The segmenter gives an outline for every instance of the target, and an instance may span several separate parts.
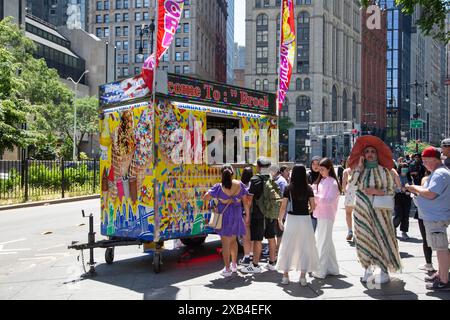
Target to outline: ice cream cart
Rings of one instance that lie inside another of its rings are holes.
[[[238,176],[246,163],[252,163],[261,150],[265,150],[268,157],[278,160],[278,139],[275,95],[193,78],[182,75],[159,72],[157,77],[156,98],[153,104],[151,93],[140,76],[100,86],[100,142],[101,154],[100,164],[101,186],[101,234],[108,239],[96,242],[92,233],[87,244],[73,244],[70,248],[81,250],[106,247],[105,257],[106,263],[114,263],[114,247],[125,245],[143,245],[145,251],[153,252],[153,270],[160,273],[164,241],[178,239],[186,245],[198,245],[203,243],[207,235],[215,231],[207,226],[211,215],[210,205],[202,200],[202,196],[211,186],[220,181],[220,168],[230,154],[230,149],[211,149],[210,141],[227,140],[226,130],[242,129],[237,135],[243,133],[241,146],[244,155],[233,157]],[[238,149],[238,144],[233,142],[233,152]],[[212,128],[215,133],[213,138],[208,135]],[[90,263],[93,273],[93,256]]]

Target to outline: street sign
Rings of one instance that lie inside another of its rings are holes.
[[[411,120],[410,125],[411,129],[422,129],[423,127],[423,122],[420,120]]]

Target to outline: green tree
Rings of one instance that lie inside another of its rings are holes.
[[[400,6],[403,13],[410,15],[414,13],[416,6],[419,5],[426,9],[422,11],[422,13],[417,22],[424,34],[433,36],[436,39],[446,43],[450,41],[450,32],[446,30],[446,16],[449,11],[450,5],[450,0],[395,0],[396,5]],[[373,2],[370,0],[361,0],[362,5],[366,7]]]
[[[94,134],[98,132],[98,99],[95,97],[85,97],[83,98],[78,98],[75,100],[77,112],[76,116],[77,124],[76,126],[77,136],[76,142],[77,152],[78,157],[79,155],[80,146],[85,136],[90,134]],[[64,139],[65,148],[67,149],[68,140],[73,147],[73,139],[74,110],[72,105],[63,105],[55,112],[52,124],[55,130],[59,130]],[[67,150],[64,150],[63,154],[67,155]]]
[[[413,141],[409,141],[406,146],[405,153],[408,154],[422,153],[424,149],[425,149],[431,145],[424,142],[418,142],[416,146],[416,140],[411,140]],[[417,150],[416,148],[417,145]]]

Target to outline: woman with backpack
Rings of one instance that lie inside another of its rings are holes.
[[[222,246],[222,254],[225,267],[221,273],[221,276],[228,277],[237,272],[237,260],[238,252],[237,237],[242,236],[246,234],[246,229],[245,224],[249,224],[249,218],[250,200],[248,191],[245,185],[240,181],[233,179],[234,171],[230,165],[224,165],[221,170],[222,174],[222,181],[214,186],[204,195],[203,200],[208,201],[214,198],[218,198],[218,212],[222,214],[222,228],[215,231],[221,236]],[[242,212],[242,203],[246,213],[246,222],[244,223]],[[230,256],[231,258],[231,266],[230,263]]]
[[[280,246],[276,268],[284,273],[281,282],[284,285],[289,284],[289,271],[295,270],[300,272],[300,285],[307,286],[306,273],[317,269],[319,260],[310,213],[315,209],[314,197],[314,193],[311,186],[308,185],[306,174],[306,168],[302,165],[297,165],[292,169],[291,181],[284,191],[278,221],[279,228],[284,231]],[[286,210],[287,212],[286,221],[283,223]]]
[[[319,164],[319,169],[320,175],[315,186],[313,188],[315,196],[316,206],[314,211],[314,215],[317,219],[317,224],[316,237],[320,261],[319,267],[313,274],[314,277],[323,279],[328,275],[339,275],[339,267],[337,261],[336,253],[332,238],[333,227],[338,208],[338,204],[341,191],[341,187],[333,167],[333,162],[327,158],[323,158]]]

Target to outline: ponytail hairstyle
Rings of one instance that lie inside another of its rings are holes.
[[[339,190],[342,194],[342,188],[338,178],[335,172],[332,160],[328,158],[324,158],[320,161],[319,166],[326,168],[328,171],[329,169],[329,177],[330,177],[336,180],[338,187]],[[323,178],[321,174],[320,173],[316,181],[316,183],[318,186],[320,182]]]
[[[243,169],[241,177],[241,182],[246,185],[249,183],[253,175],[253,169],[251,167],[247,167]]]
[[[234,172],[234,171],[231,165],[227,165],[226,163],[221,169],[222,176],[222,180],[221,182],[223,187],[227,189],[231,189],[232,185],[232,179]]]

